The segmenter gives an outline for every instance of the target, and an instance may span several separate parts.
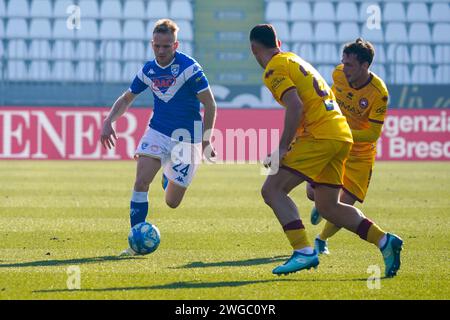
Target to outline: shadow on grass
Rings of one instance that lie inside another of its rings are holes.
[[[86,292],[99,292],[122,291],[149,290],[166,290],[189,289],[203,289],[214,288],[233,287],[237,287],[255,284],[260,284],[282,282],[299,282],[297,283],[306,282],[344,282],[367,281],[367,278],[347,279],[312,279],[274,278],[276,279],[262,280],[227,281],[217,282],[197,282],[189,281],[175,282],[162,285],[145,286],[125,287],[98,288],[74,290],[64,289],[40,290],[33,291],[33,293],[41,293]]]
[[[283,282],[298,281],[294,279],[274,279],[272,280],[256,280],[234,281],[210,282],[199,282],[185,281],[170,283],[162,285],[147,286],[125,287],[102,288],[73,290],[65,289],[43,290],[37,290],[32,293],[44,293],[67,292],[95,292],[118,291],[145,290],[156,290],[179,289],[194,289],[211,288],[232,287],[236,287],[254,284],[260,284],[272,282]]]
[[[108,256],[102,256],[98,257],[94,257],[74,259],[62,260],[47,260],[33,261],[20,263],[16,263],[0,264],[0,268],[10,268],[31,267],[35,267],[56,266],[69,265],[84,264],[104,262],[115,261],[127,260],[132,259],[136,259],[136,257],[130,257]]]
[[[290,257],[288,256],[275,256],[277,257],[258,258],[250,259],[235,261],[230,261],[214,262],[206,263],[199,261],[194,262],[178,267],[173,267],[172,269],[196,268],[217,267],[238,267],[258,265],[267,264],[271,263],[284,261]]]

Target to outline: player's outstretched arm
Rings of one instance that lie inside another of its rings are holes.
[[[126,91],[116,100],[108,116],[104,121],[101,133],[101,137],[100,139],[102,144],[105,149],[110,149],[115,146],[113,138],[117,140],[116,134],[112,126],[112,123],[117,120],[120,116],[124,114],[135,99],[136,95],[129,91]]]
[[[212,92],[209,87],[208,89],[201,92],[196,96],[204,106],[205,111],[204,114],[204,130],[205,134],[203,138],[203,151],[210,146],[211,152],[211,156],[216,157],[214,149],[210,145],[210,141],[211,135],[215,125],[216,115],[217,106]]]

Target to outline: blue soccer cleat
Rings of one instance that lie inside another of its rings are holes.
[[[315,249],[318,254],[322,254],[329,255],[330,253],[327,246],[327,241],[325,240],[320,239],[318,235],[315,239]]]
[[[401,263],[400,258],[400,253],[402,249],[403,240],[399,237],[392,234],[388,233],[386,234],[387,238],[386,243],[381,250],[385,264],[385,276],[389,278],[395,276],[400,268]]]
[[[162,187],[165,191],[166,189],[169,181],[165,174],[163,172],[162,177],[162,182],[161,180],[162,185]]]
[[[314,268],[316,269],[319,264],[318,256],[316,250],[311,254],[305,254],[294,251],[293,255],[284,264],[277,267],[273,269],[272,273],[276,275],[282,275],[282,274],[286,275],[290,273],[294,273],[301,270]]]
[[[322,217],[316,208],[317,207],[313,207],[311,211],[310,220],[312,225],[316,225],[320,223],[322,219]]]

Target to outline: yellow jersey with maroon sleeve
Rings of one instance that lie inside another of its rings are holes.
[[[382,79],[375,74],[371,72],[370,76],[366,84],[358,88],[351,87],[347,80],[343,71],[343,64],[336,67],[333,73],[333,81],[332,90],[335,95],[338,104],[342,112],[345,116],[349,125],[352,130],[364,130],[369,128],[372,122],[383,125],[387,109],[388,101],[388,91],[386,86]],[[351,154],[360,155],[374,156],[376,152],[376,143],[366,142],[355,142],[352,147]]]
[[[303,117],[297,128],[297,137],[311,137],[315,139],[328,139],[349,142],[353,142],[352,135],[349,126],[336,101],[333,92],[319,73],[308,63],[295,54],[290,52],[280,52],[273,56],[266,67],[263,76],[263,81],[279,104],[283,105],[282,98],[284,93],[289,90],[295,88],[299,96],[303,103]]]

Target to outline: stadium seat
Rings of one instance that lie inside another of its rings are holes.
[[[314,40],[318,42],[332,42],[336,41],[337,36],[335,27],[334,23],[328,22],[318,22],[316,26],[314,34]]]
[[[145,48],[144,41],[127,41],[124,43],[122,59],[126,61],[133,60],[142,61],[142,62],[147,60],[146,50]]]
[[[78,4],[81,10],[81,15],[83,19],[85,18],[96,19],[100,17],[100,12],[98,4],[99,3],[95,0],[80,0]]]
[[[76,37],[79,39],[97,39],[98,37],[98,27],[96,21],[91,19],[90,20],[86,19],[83,19],[80,29],[76,30]]]
[[[314,48],[312,44],[307,44],[297,43],[293,45],[292,50],[293,52],[297,54],[302,58],[311,63],[315,62],[315,53]]]
[[[408,39],[405,23],[391,22],[393,23],[388,23],[385,30],[386,30],[385,35],[385,41],[389,43],[405,43],[409,40]]]
[[[276,1],[278,2],[271,2],[267,3],[265,11],[265,19],[268,21],[287,21],[287,20],[289,16],[288,6],[286,2],[280,2]]]
[[[178,50],[185,53],[186,54],[192,56],[193,54],[193,50],[192,43],[188,41],[180,41]]]
[[[0,0],[0,17],[2,17],[6,16],[6,6],[4,0]]]
[[[13,59],[19,58],[23,59],[28,57],[28,51],[27,46],[25,40],[17,39],[19,40],[10,40],[8,44],[8,51],[7,49],[8,54],[8,58]]]
[[[30,48],[28,52],[28,57],[34,59],[47,58],[51,57],[53,58],[51,54],[52,54],[51,47],[49,41],[45,40],[32,40],[30,44]]]
[[[434,62],[437,63],[444,63],[449,64],[450,62],[450,45],[436,45],[435,50],[435,58]]]
[[[411,50],[411,62],[414,63],[434,63],[433,55],[432,50],[430,45],[412,45]]]
[[[14,0],[8,2],[8,6],[6,12],[6,16],[10,18],[24,18],[28,18],[30,14],[27,0]]]
[[[371,2],[367,2],[361,3],[361,4],[359,12],[359,21],[362,22],[366,22],[368,18],[372,16],[374,14],[374,10],[372,9],[374,6],[377,7],[380,13],[380,18],[382,18],[381,15],[381,9],[380,5],[377,2],[373,1],[369,1]]]
[[[402,63],[407,64],[405,63],[410,63],[411,59],[410,60],[409,48],[407,45],[391,44],[388,47],[388,54],[387,59],[388,57],[389,62],[396,63]]]
[[[66,19],[56,19],[53,26],[53,39],[57,40],[60,39],[60,40],[65,39],[74,39],[77,31],[76,29],[71,30],[67,28],[67,23]],[[84,22],[83,25],[84,27]]]
[[[408,5],[407,14],[407,20],[410,22],[428,22],[430,18],[428,12],[427,6],[424,2],[422,3],[411,3]]]
[[[271,23],[274,27],[277,33],[277,37],[282,41],[280,42],[290,42],[291,40],[291,38],[288,23],[283,21],[273,21],[275,22],[271,22]]]
[[[124,24],[124,30],[123,28],[122,38],[125,40],[149,40],[147,37],[145,30],[144,23],[142,20],[126,20]]]
[[[337,13],[336,15],[337,21],[353,22],[357,22],[358,20],[358,12],[357,8],[356,3],[352,2],[339,2],[337,5]]]
[[[430,29],[428,23],[418,22],[416,23],[412,23],[410,27],[409,34],[409,42],[414,43],[430,43],[431,41],[431,34]]]
[[[167,18],[169,15],[169,11],[167,1],[161,0],[152,0],[148,2],[147,9],[147,18],[152,19],[156,19]]]
[[[3,21],[0,18],[0,39],[3,39],[6,35],[5,33]]]
[[[293,22],[298,21],[308,21],[312,20],[312,11],[311,6],[309,2],[292,2],[291,7],[289,13],[289,20]]]
[[[84,82],[88,82],[96,80],[95,79],[95,75],[97,71],[95,67],[95,63],[91,61],[82,61],[77,64],[76,69],[73,80]]]
[[[449,84],[450,82],[450,65],[439,65],[436,70],[435,81],[435,83],[444,84]]]
[[[100,27],[100,39],[104,40],[105,39],[114,39],[118,40],[122,38],[122,34],[120,22],[119,20],[111,20],[107,19],[109,20],[102,20]]]
[[[118,82],[122,81],[122,73],[121,66],[119,62],[105,61],[103,67],[103,80],[107,82]]]
[[[444,2],[440,3],[438,2],[434,2],[436,3],[433,3],[431,8],[430,17],[431,21],[436,22],[447,22],[449,21],[450,13],[450,8],[448,2]]]
[[[75,73],[75,69],[73,65],[70,61],[56,61],[53,66],[51,75],[52,79],[52,80],[61,81],[72,81]]]
[[[75,50],[74,45],[72,41],[64,40],[56,40],[53,45],[52,52],[51,56],[56,59],[73,59],[74,57]]]
[[[309,22],[296,22],[292,25],[291,36],[291,41],[308,42],[312,42],[314,38],[312,24]]]
[[[316,43],[315,54],[315,58],[314,62],[317,63],[333,63],[338,64],[340,60],[340,57],[334,44],[321,43],[317,44]]]
[[[53,14],[52,9],[52,5],[50,0],[34,0],[31,2],[30,15],[30,16],[34,18],[37,17],[44,17],[48,18],[52,17]]]
[[[406,21],[406,16],[405,11],[404,4],[399,2],[386,2],[383,11],[382,19],[383,17],[383,22],[402,22]]]
[[[313,14],[313,20],[316,21],[335,21],[336,18],[333,3],[329,2],[316,2],[314,3]]]
[[[332,83],[333,83],[332,74],[335,68],[335,66],[333,65],[319,65],[317,68],[317,70],[326,81],[329,86],[331,87]]]
[[[8,60],[7,71],[7,78],[11,80],[25,80],[27,77],[27,68],[24,60],[10,60],[9,62]]]
[[[4,42],[0,41],[0,57],[3,57],[4,53],[3,43]],[[2,70],[1,67],[0,70]],[[2,60],[1,58],[0,61]]]
[[[177,24],[180,29],[178,33],[178,39],[181,40],[193,41],[194,37],[193,33],[192,24],[188,21],[181,20],[177,22]],[[150,30],[150,34],[152,31],[153,30]]]
[[[145,19],[145,6],[143,1],[139,0],[134,0],[136,1],[125,1],[124,6],[124,13],[123,15],[125,19]]]
[[[37,80],[42,80],[47,81],[51,79],[51,72],[49,64],[47,61],[32,61],[29,67],[27,79],[36,81]]]
[[[411,79],[410,71],[409,70],[408,65],[402,64],[395,64],[391,65],[392,69],[391,78],[391,83],[402,84],[409,84]]]
[[[131,83],[134,79],[138,71],[142,68],[143,64],[142,63],[132,62],[126,62],[123,69],[122,77],[122,81]]]
[[[381,44],[377,44],[379,45],[375,45],[375,51],[374,62],[383,64],[387,62],[387,60],[384,46]]]
[[[357,23],[351,22],[342,22],[338,27],[338,36],[337,38],[339,42],[347,42],[356,40],[360,35],[359,29]]]
[[[94,41],[86,41],[82,40],[81,42],[80,40],[76,46],[74,54],[76,59],[82,59],[93,60],[97,57],[97,52]]]
[[[7,38],[11,38],[15,39],[20,38],[24,38],[28,37],[28,28],[26,20],[24,19],[18,18],[20,19],[12,18],[14,19],[9,19],[6,26],[6,32],[5,34]]]
[[[371,66],[370,70],[373,72],[384,81],[386,82],[387,81],[385,68],[384,65],[380,64],[376,64],[372,66]]]
[[[170,16],[172,19],[179,20],[187,20],[192,21],[193,19],[193,9],[191,5],[190,1],[184,0],[175,0],[171,2],[170,11]],[[287,13],[286,11],[286,15],[287,17]]]
[[[434,73],[432,68],[428,65],[415,65],[412,72],[411,79],[411,83],[418,84],[431,84],[435,83],[434,78]]]
[[[101,2],[100,12],[100,16],[102,19],[109,18],[113,18],[120,19],[122,16],[122,12],[121,1],[113,0],[105,0]]]
[[[74,3],[74,1],[68,0],[56,0],[53,7],[53,17],[56,18],[67,18],[68,14],[67,12],[67,8]],[[87,17],[84,14],[84,8],[83,11],[83,17]],[[82,1],[84,0],[80,0]]]
[[[50,20],[48,19],[39,18],[37,19],[33,19],[31,22],[30,27],[29,36],[34,39],[50,39],[52,34],[51,29]]]
[[[119,41],[111,40],[105,40],[101,42],[100,53],[100,59],[105,60],[120,60],[122,57],[122,47],[120,42]]]
[[[433,28],[432,40],[437,44],[450,43],[450,23],[436,23]]]

